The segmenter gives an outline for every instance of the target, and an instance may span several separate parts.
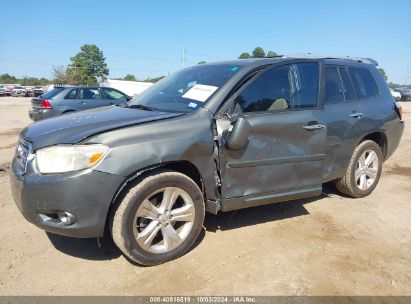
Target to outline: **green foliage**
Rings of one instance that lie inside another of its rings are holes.
[[[136,77],[135,76],[131,74],[127,74],[123,79],[123,80],[132,81],[137,81]]]
[[[75,80],[73,84],[98,85],[98,80],[104,81],[109,74],[109,70],[105,62],[105,58],[102,51],[94,44],[86,44],[81,47],[81,51],[74,56],[70,58],[71,62],[67,69],[66,73]]]
[[[253,54],[253,58],[263,58],[265,57],[265,53],[263,49],[262,48],[258,46],[258,47],[255,48],[252,54]]]
[[[15,77],[11,75],[7,74],[4,74],[0,75],[0,83],[5,84],[11,84],[18,83],[18,79]]]
[[[383,77],[386,82],[388,78],[386,74],[384,69],[383,68],[379,68],[378,70]]]
[[[263,58],[267,55],[265,55],[265,51],[260,47],[257,47],[253,50],[252,54],[254,59],[255,58]]]
[[[155,83],[157,82],[165,77],[166,76],[160,76],[158,77],[152,78],[148,78],[143,81],[147,82]]]
[[[238,58],[239,59],[257,58],[272,57],[277,56],[277,53],[273,51],[268,51],[267,55],[266,55],[264,50],[260,47],[256,47],[253,51],[251,56],[248,52],[242,52]]]
[[[0,83],[3,84],[19,84],[23,86],[35,86],[46,85],[51,84],[51,81],[47,79],[43,78],[37,79],[39,78],[33,77],[26,77],[19,79],[14,76],[7,74],[0,74]]]
[[[202,61],[198,62],[198,64],[204,64],[208,62],[205,61]]]
[[[243,52],[243,54],[242,52],[238,58],[239,59],[247,59],[251,58],[250,54],[247,52]]]
[[[273,57],[277,56],[277,53],[273,51],[272,52],[271,50],[267,52],[267,57]]]

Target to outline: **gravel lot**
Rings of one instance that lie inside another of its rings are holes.
[[[340,196],[331,185],[325,185],[322,197],[260,207],[217,215],[207,215],[204,230],[194,249],[180,259],[155,267],[141,267],[133,265],[124,258],[108,238],[102,239],[102,248],[99,248],[95,239],[74,239],[48,234],[27,222],[20,213],[14,203],[10,192],[8,173],[0,170],[0,295],[228,295],[411,295],[411,128],[407,125],[398,151],[384,164],[384,171],[379,185],[371,196],[361,199],[351,199]],[[0,102],[0,166],[11,161],[19,131],[30,122],[27,113],[31,99],[1,97]],[[403,103],[406,120],[411,120],[411,103]]]

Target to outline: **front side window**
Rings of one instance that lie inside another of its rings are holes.
[[[116,100],[120,101],[121,100],[126,101],[127,99],[125,95],[117,91],[112,89],[104,88],[104,91],[106,98],[112,100]]]
[[[362,68],[354,68],[350,67],[349,70],[351,77],[352,78],[357,95],[361,98],[365,98],[377,96],[379,92],[377,85],[373,77],[368,69]]]
[[[79,90],[78,99],[101,99],[100,93],[99,89],[95,88],[84,88]]]
[[[264,72],[240,93],[236,98],[236,103],[239,104],[244,112],[278,111],[290,109],[312,108],[317,106],[319,82],[319,68],[317,63],[298,63],[274,68]]]

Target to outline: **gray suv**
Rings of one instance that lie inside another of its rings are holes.
[[[116,105],[127,102],[131,99],[128,95],[115,89],[106,87],[56,87],[46,93],[32,99],[32,106],[29,110],[29,117],[34,121],[52,117],[63,114],[111,105]]]
[[[11,184],[14,201],[28,221],[49,232],[80,238],[100,237],[108,230],[116,245],[130,259],[143,265],[155,265],[181,256],[192,247],[202,228],[205,212],[214,213],[321,195],[323,183],[333,181],[343,194],[356,198],[368,196],[377,185],[381,175],[383,162],[392,155],[400,141],[404,126],[401,109],[375,66],[375,61],[367,59],[303,58],[278,57],[206,64],[184,69],[162,80],[125,105],[104,107],[61,116],[34,123],[21,132],[12,166]]]

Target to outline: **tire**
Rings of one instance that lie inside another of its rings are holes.
[[[367,140],[360,143],[354,151],[345,175],[341,178],[335,181],[335,185],[340,192],[351,197],[358,198],[368,196],[374,190],[378,183],[381,175],[382,169],[383,157],[380,146],[372,140]],[[373,162],[367,166],[362,166],[361,163],[367,164],[367,159],[373,154],[374,151],[377,163]],[[363,155],[365,158],[360,159]]]
[[[129,259],[142,265],[151,266],[160,264],[180,257],[190,249],[198,237],[202,229],[205,213],[205,207],[203,194],[197,184],[187,176],[179,172],[160,170],[149,174],[127,192],[112,214],[111,223],[111,232],[114,242],[118,247]],[[191,218],[186,221],[182,218],[174,220],[180,216]],[[168,200],[164,197],[171,198]]]

